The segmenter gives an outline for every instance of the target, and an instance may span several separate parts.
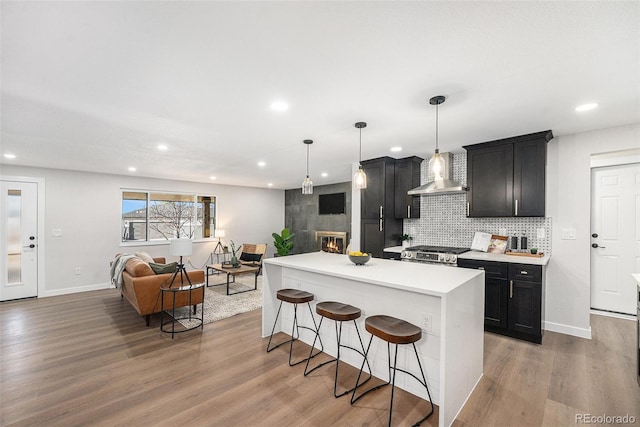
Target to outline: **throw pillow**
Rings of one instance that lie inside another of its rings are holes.
[[[262,256],[261,254],[254,254],[250,253],[242,252],[240,258],[241,261],[254,262],[258,262],[261,260]]]
[[[132,276],[137,277],[152,275],[154,274],[153,270],[149,266],[149,264],[136,257],[135,257],[128,260],[125,266],[125,270]]]
[[[150,261],[149,265],[153,271],[157,274],[163,274],[172,273],[176,272],[177,268],[177,262],[173,262],[168,264],[162,264],[151,262]]]
[[[148,253],[144,252],[137,252],[136,251],[135,256],[139,258],[145,262],[150,263],[154,262],[154,260]]]

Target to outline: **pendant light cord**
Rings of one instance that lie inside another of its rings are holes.
[[[307,172],[306,174],[308,178],[309,176],[309,144],[307,144],[307,155],[306,172]]]
[[[438,110],[439,104],[440,103],[436,104],[436,135],[435,142],[436,148],[435,152],[437,153],[439,152],[438,139]]]
[[[361,159],[362,155],[361,156],[362,151],[362,147],[361,138],[362,128],[359,128],[360,139],[359,144],[359,163],[361,163]]]

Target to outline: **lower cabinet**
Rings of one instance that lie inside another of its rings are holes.
[[[535,265],[459,259],[458,266],[468,268],[481,269],[485,271],[485,330],[541,344],[542,336],[544,282],[543,266]]]

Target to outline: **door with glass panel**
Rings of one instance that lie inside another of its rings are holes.
[[[0,248],[2,259],[0,266],[1,281],[0,286],[0,301],[10,300],[37,296],[38,286],[38,251],[37,220],[38,216],[37,195],[37,183],[8,181],[2,180],[1,184],[0,223]]]

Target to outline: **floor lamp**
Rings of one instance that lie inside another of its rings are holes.
[[[184,282],[184,277],[191,287],[192,284],[188,275],[185,267],[183,263],[183,256],[191,256],[192,252],[192,240],[187,238],[179,238],[175,239],[170,239],[170,254],[173,256],[179,256],[180,258],[177,268],[173,275],[169,287],[170,289],[179,273],[181,284],[185,283]]]
[[[214,249],[213,253],[220,254],[225,252],[223,247],[221,243],[221,238],[226,236],[225,235],[225,230],[221,229],[215,229],[214,233],[214,237],[216,237],[219,239],[217,244],[215,248]]]

